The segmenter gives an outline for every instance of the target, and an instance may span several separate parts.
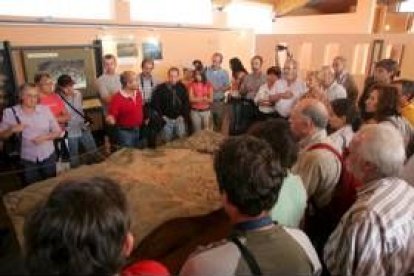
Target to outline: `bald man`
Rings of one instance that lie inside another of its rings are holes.
[[[275,104],[275,109],[280,116],[287,119],[290,115],[292,109],[294,105],[306,92],[306,86],[305,82],[301,80],[298,76],[298,62],[293,59],[287,59],[284,65],[283,70],[283,77],[276,84],[276,95],[269,97],[270,102]]]
[[[326,128],[327,128],[329,115],[325,105],[319,101],[314,99],[304,99],[297,104],[293,109],[289,120],[292,132],[299,141],[300,150],[297,161],[292,170],[296,174],[300,175],[307,191],[308,197],[317,208],[322,208],[330,203],[334,189],[339,180],[341,169],[341,164],[337,157],[330,151],[326,149],[311,149],[312,146],[321,143],[334,147],[332,142],[327,135]]]

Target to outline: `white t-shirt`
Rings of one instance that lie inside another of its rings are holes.
[[[347,125],[340,129],[339,129],[333,133],[329,136],[333,142],[337,149],[340,149],[343,153],[344,149],[348,148],[352,139],[354,135],[354,132],[351,125]]]
[[[289,86],[287,81],[283,79],[280,80],[276,82],[276,93],[284,93],[288,91],[290,91],[293,93],[293,97],[289,99],[282,99],[278,101],[275,105],[275,108],[278,113],[285,118],[290,116],[291,111],[294,105],[306,92],[306,84],[302,81],[298,79],[290,85]]]
[[[326,93],[327,93],[328,100],[331,102],[337,99],[346,99],[347,97],[347,93],[345,88],[341,85],[334,81],[329,88],[328,88]]]
[[[258,105],[259,101],[267,101],[271,95],[275,95],[276,93],[276,87],[277,81],[269,88],[268,84],[266,83],[261,86],[260,87],[254,99],[254,101],[258,107],[259,111],[263,113],[268,114],[275,112],[275,110],[274,106],[262,106]]]

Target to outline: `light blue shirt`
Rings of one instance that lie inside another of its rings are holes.
[[[304,187],[302,180],[300,176],[289,173],[287,177],[283,180],[282,186],[279,193],[278,199],[275,205],[271,211],[271,215],[272,219],[277,221],[279,224],[290,227],[298,228],[305,211],[307,204],[307,193]]]
[[[69,111],[70,115],[70,119],[68,123],[67,129],[68,133],[68,137],[74,138],[82,136],[82,132],[85,126],[85,121],[83,117],[82,117],[76,112],[64,101],[66,109]],[[75,89],[73,97],[65,96],[64,96],[67,101],[82,114],[84,114],[83,110],[82,99],[82,93],[76,90]]]
[[[230,85],[230,81],[228,72],[226,70],[222,69],[215,70],[210,67],[206,69],[206,76],[208,81],[212,84],[213,88],[213,98],[215,101],[219,101],[223,99],[224,97],[224,90],[220,90],[216,88],[226,87]]]

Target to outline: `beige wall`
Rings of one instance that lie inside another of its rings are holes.
[[[157,38],[163,45],[163,60],[157,61],[154,73],[158,78],[163,79],[167,70],[171,66],[181,67],[195,59],[200,59],[209,66],[212,53],[217,51],[223,53],[225,58],[223,66],[228,69],[228,60],[233,57],[238,56],[246,65],[254,53],[255,45],[255,34],[250,30],[232,30],[226,28],[226,16],[224,12],[213,11],[213,24],[207,28],[202,26],[185,28],[169,26],[160,27],[148,26],[149,22],[131,22],[129,14],[129,1],[115,1],[115,18],[109,21],[67,20],[55,20],[54,24],[47,25],[31,24],[27,25],[17,24],[8,25],[0,23],[0,39],[10,41],[13,46],[58,45],[88,44],[98,38],[103,40],[104,52],[116,54],[116,42],[121,41],[132,41],[137,43],[139,51],[138,60],[133,64],[119,66],[119,71],[126,70],[132,70],[139,71],[139,66],[142,59],[141,43],[150,38]],[[21,22],[33,22],[34,18],[0,17],[0,20],[17,20]],[[77,26],[71,23],[97,24],[97,26]]]
[[[349,34],[366,34],[371,33],[375,14],[376,0],[359,0],[356,8],[356,12],[343,14],[298,16],[284,17],[278,18],[274,24],[273,29],[273,34],[321,34],[326,33]]]
[[[249,31],[204,30],[182,29],[168,29],[158,28],[154,30],[134,28],[129,29],[109,28],[104,29],[89,27],[88,28],[80,27],[36,26],[0,26],[0,35],[1,39],[10,41],[12,45],[16,46],[41,45],[60,45],[87,44],[98,38],[104,38],[104,49],[106,53],[115,52],[117,40],[123,41],[131,39],[136,42],[139,47],[139,58],[135,64],[126,66],[120,66],[119,70],[139,70],[139,65],[142,57],[141,42],[149,38],[154,37],[159,39],[163,46],[164,59],[156,64],[155,74],[162,79],[168,67],[173,66],[182,66],[189,63],[196,58],[200,59],[208,64],[210,63],[210,58],[213,52],[218,51],[223,53],[225,57],[224,67],[228,67],[228,59],[234,56],[238,56],[246,63],[253,54],[255,42],[255,37],[253,33]]]

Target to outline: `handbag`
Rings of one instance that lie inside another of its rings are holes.
[[[22,138],[22,133],[15,133],[6,140],[3,147],[6,155],[12,162],[16,161],[17,162],[19,161],[20,157]],[[17,124],[21,124],[21,121],[17,114],[15,109],[13,108],[15,107],[11,107],[12,112]]]

